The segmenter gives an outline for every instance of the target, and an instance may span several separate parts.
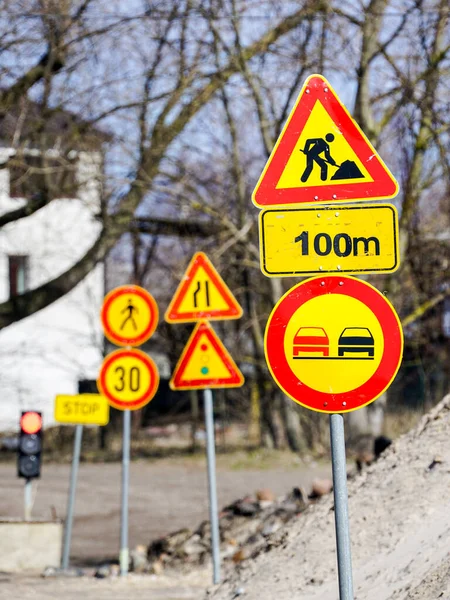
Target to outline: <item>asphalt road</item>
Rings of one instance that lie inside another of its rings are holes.
[[[209,517],[205,460],[165,459],[153,462],[145,461],[133,462],[130,469],[129,534],[130,549],[139,544],[147,545],[153,539],[181,528],[193,528]],[[198,600],[203,597],[205,588],[211,583],[211,573],[207,570],[182,575],[142,576],[132,574],[127,577],[99,580],[92,577],[74,578],[42,578],[35,576],[0,573],[0,600],[81,600],[141,600],[146,597],[156,600]],[[121,465],[114,463],[102,464],[81,464],[79,474],[72,545],[71,564],[86,567],[92,566],[118,557],[120,530],[120,487]],[[303,486],[308,489],[313,478],[330,476],[330,468],[323,466],[291,468],[292,466],[258,470],[233,469],[229,466],[218,469],[217,477],[219,506],[223,506],[238,498],[262,488],[269,488],[277,495],[284,494],[295,486]],[[34,487],[33,517],[50,519],[55,516],[65,518],[70,465],[44,464],[42,478]],[[23,480],[17,479],[15,464],[0,464],[0,517],[23,517]]]
[[[129,537],[130,549],[139,544],[146,545],[155,538],[185,527],[193,528],[208,517],[208,507],[206,465],[201,459],[194,462],[181,459],[165,459],[154,462],[142,461],[132,462],[130,469],[129,515]],[[95,564],[118,556],[120,531],[120,489],[121,465],[117,463],[101,464],[80,464],[72,544],[72,563],[78,565]],[[219,507],[261,488],[269,488],[277,495],[285,493],[295,486],[304,486],[307,490],[314,477],[330,476],[330,468],[322,466],[309,469],[303,466],[296,469],[244,470],[218,469],[217,478]],[[65,517],[70,470],[70,466],[61,464],[47,464],[43,466],[42,477],[34,486],[35,501],[32,515],[40,518]],[[17,478],[15,464],[0,464],[0,517],[23,517],[23,480]]]

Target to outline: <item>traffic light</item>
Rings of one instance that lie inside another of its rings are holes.
[[[35,411],[22,411],[20,422],[20,431],[18,451],[18,476],[28,479],[40,477],[42,441],[42,413]]]

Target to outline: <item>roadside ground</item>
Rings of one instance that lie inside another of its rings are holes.
[[[129,529],[130,550],[139,544],[148,545],[150,541],[181,528],[194,528],[208,517],[206,462],[204,456],[133,461],[130,468]],[[194,571],[183,576],[164,573],[160,576],[132,574],[126,578],[99,580],[92,578],[42,578],[35,576],[0,574],[0,600],[42,600],[65,599],[104,600],[135,600],[151,590],[151,600],[181,600],[202,597],[203,591],[211,582],[210,571]],[[71,564],[84,567],[94,566],[118,557],[120,529],[120,463],[94,464],[82,463],[79,472],[72,543]],[[309,490],[313,478],[330,477],[330,466],[313,463],[306,464],[290,453],[255,454],[235,453],[218,457],[217,483],[219,508],[259,489],[269,488],[277,495],[285,494],[296,486]],[[70,469],[69,464],[44,464],[41,478],[34,487],[33,516],[37,518],[65,517]],[[21,517],[23,513],[23,480],[16,478],[16,466],[13,462],[0,464],[0,517]]]
[[[199,600],[203,595],[205,589],[210,583],[209,573],[201,573],[191,577],[181,578],[172,578],[148,575],[130,575],[124,578],[104,579],[96,579],[91,577],[73,578],[44,579],[36,576],[10,575],[0,574],[0,600],[7,600],[74,600],[131,600],[141,600],[145,597],[154,600]]]

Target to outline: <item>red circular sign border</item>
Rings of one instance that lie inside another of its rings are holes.
[[[155,331],[158,324],[159,312],[157,304],[152,295],[146,290],[140,286],[128,285],[124,285],[116,288],[112,290],[105,296],[100,315],[101,320],[105,336],[113,343],[120,346],[136,346],[141,345],[151,337]],[[120,296],[129,294],[137,295],[145,301],[149,308],[151,318],[147,327],[138,337],[124,337],[116,335],[109,325],[108,318],[108,312],[112,302]]]
[[[308,409],[329,414],[349,412],[366,406],[376,399],[389,387],[396,375],[401,363],[403,350],[403,335],[400,321],[393,307],[381,292],[368,283],[352,277],[335,275],[326,275],[308,279],[291,288],[276,304],[267,322],[264,341],[268,367],[273,377],[283,391],[294,401]],[[327,394],[314,389],[300,382],[292,371],[286,359],[284,349],[284,334],[287,328],[273,326],[274,318],[286,323],[286,319],[280,319],[280,309],[292,309],[289,319],[296,310],[311,298],[332,293],[339,293],[351,296],[362,301],[360,296],[348,293],[358,289],[366,291],[372,304],[367,304],[378,320],[386,341],[386,329],[391,335],[397,330],[399,344],[385,343],[383,355],[377,370],[364,384],[350,391],[333,394]],[[358,404],[354,397],[369,394],[381,373],[387,383],[377,390],[370,400]],[[302,402],[294,396],[300,389],[302,396],[306,393],[314,398],[313,402],[320,403],[321,408]],[[282,385],[272,366],[273,363],[277,372],[284,371],[282,377],[289,377]],[[330,404],[340,402],[340,408],[335,410],[324,408],[324,402]],[[305,285],[309,290],[302,299],[297,289],[302,287],[306,291]],[[344,282],[341,287],[338,282]]]
[[[159,372],[153,360],[143,352],[137,349],[130,349],[126,350],[118,350],[111,353],[107,356],[102,364],[99,376],[97,383],[100,391],[107,399],[110,405],[115,408],[121,410],[136,410],[144,406],[152,400],[159,386]],[[116,359],[129,356],[138,357],[148,368],[151,374],[150,384],[146,391],[140,398],[128,403],[115,399],[108,390],[106,386],[106,374],[110,366]]]

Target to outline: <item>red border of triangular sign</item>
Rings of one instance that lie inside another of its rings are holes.
[[[172,390],[187,389],[204,389],[215,388],[238,387],[242,386],[245,379],[229,353],[215,332],[207,321],[200,321],[196,326],[188,341],[176,366],[169,384]],[[213,347],[222,360],[224,365],[230,374],[228,378],[194,379],[188,380],[183,378],[184,373],[195,350],[200,340],[203,335],[206,335]]]
[[[170,323],[196,321],[200,319],[221,320],[236,319],[242,316],[242,309],[221,277],[206,255],[202,252],[197,252],[192,258],[180,283],[173,297],[165,314],[165,320]],[[179,309],[191,283],[197,272],[201,267],[205,270],[212,282],[223,298],[227,305],[227,309],[220,309],[205,311],[194,311],[181,313]]]
[[[386,199],[395,197],[398,193],[398,184],[366,136],[350,115],[327,80],[319,75],[312,75],[306,80],[297,100],[270,156],[252,195],[252,199],[255,205],[262,208],[268,206],[321,202],[327,201],[334,202],[353,200]],[[361,182],[293,188],[276,189],[277,184],[303,130],[317,100],[321,103],[345,138],[372,178],[374,182]]]

